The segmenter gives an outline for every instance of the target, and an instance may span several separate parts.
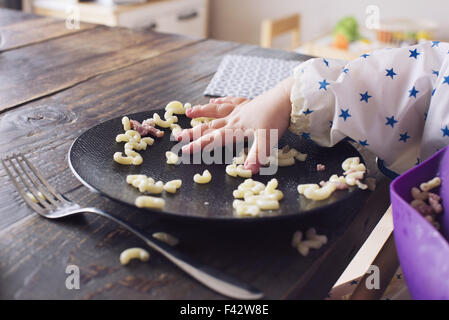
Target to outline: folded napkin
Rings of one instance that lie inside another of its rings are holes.
[[[295,61],[251,56],[231,55],[226,55],[220,64],[216,73],[203,94],[209,96],[237,96],[249,98],[253,98],[270,89],[278,83],[291,75],[294,68],[303,61]]]

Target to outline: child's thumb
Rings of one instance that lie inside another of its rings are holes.
[[[253,174],[257,173],[262,165],[267,163],[270,152],[270,135],[266,129],[257,129],[254,134],[254,140],[249,152],[247,158],[245,162],[245,168],[251,170]]]

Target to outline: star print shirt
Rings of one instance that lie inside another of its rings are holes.
[[[294,69],[295,82],[291,92],[292,109],[290,130],[323,146],[332,146],[348,136],[377,155],[389,169],[397,173],[402,173],[434,153],[449,143],[449,43],[427,42],[415,46],[395,49],[382,49],[362,56],[350,62],[339,60],[317,58],[308,60]]]

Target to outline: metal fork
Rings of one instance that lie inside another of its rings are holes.
[[[219,271],[198,262],[192,260],[161,241],[147,237],[126,223],[97,208],[91,207],[83,208],[67,199],[46,181],[33,165],[23,155],[19,154],[2,159],[2,163],[18,191],[29,206],[41,216],[50,219],[57,219],[81,213],[93,213],[102,216],[111,220],[125,228],[144,241],[147,245],[161,254],[181,269],[204,285],[217,292],[227,297],[239,299],[259,299],[263,297],[263,292],[228,276]]]

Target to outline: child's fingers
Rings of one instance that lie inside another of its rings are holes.
[[[212,145],[216,146],[224,144],[223,143],[223,134],[224,130],[222,129],[217,129],[219,130],[214,130],[200,137],[187,145],[183,146],[182,148],[182,152],[187,154],[199,152],[200,151],[207,146],[212,144]]]
[[[270,137],[268,131],[264,129],[257,129],[254,134],[254,140],[249,152],[246,160],[244,165],[246,169],[251,170],[253,174],[258,172],[262,164],[267,163],[270,151]]]
[[[227,120],[224,118],[217,118],[219,119],[215,119],[210,122],[209,123],[209,127],[212,129],[218,129],[223,127],[227,124]]]
[[[203,123],[203,124],[196,126],[192,128],[182,130],[182,131],[175,135],[175,137],[178,141],[185,140],[183,141],[188,141],[192,140],[194,136],[197,137],[201,136],[203,132],[205,132],[209,127],[209,123]]]
[[[210,103],[205,105],[192,107],[186,111],[186,116],[193,118],[203,117],[218,118],[222,118],[228,115],[234,110],[235,106],[228,103],[224,104],[220,104]]]
[[[185,129],[178,133],[175,137],[178,141],[185,140],[185,141],[189,141],[193,139],[196,139],[207,133],[208,131],[221,128],[226,125],[226,120],[222,118],[223,119],[216,119],[210,122],[199,125],[189,129]]]
[[[217,104],[222,102],[220,101],[222,101],[226,98],[211,98],[209,101],[209,103],[213,103]]]
[[[210,99],[209,103],[219,104],[228,103],[232,103],[233,97],[219,97],[221,98],[216,98]]]
[[[210,103],[220,104],[227,103],[238,105],[248,100],[247,98],[239,97],[232,97],[226,96],[228,97],[214,98],[210,99]]]
[[[245,103],[251,100],[243,97],[233,97],[235,98],[231,98],[231,102],[230,103],[237,105],[239,105],[243,103]]]

